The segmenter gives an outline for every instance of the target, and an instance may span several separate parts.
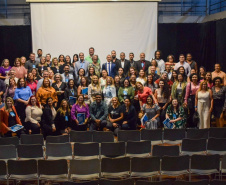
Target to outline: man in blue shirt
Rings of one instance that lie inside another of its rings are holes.
[[[116,63],[113,63],[112,61],[112,57],[109,53],[109,55],[107,55],[106,60],[107,58],[107,62],[102,65],[102,70],[106,70],[108,72],[108,76],[112,76],[110,77],[114,78],[116,74]]]
[[[75,76],[78,77],[78,72],[80,68],[83,68],[85,71],[85,76],[88,76],[88,70],[89,62],[84,60],[84,53],[80,52],[82,53],[79,53],[79,56],[80,60],[79,61],[75,63]]]

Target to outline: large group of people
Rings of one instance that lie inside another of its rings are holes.
[[[2,136],[8,137],[17,134],[37,134],[42,133],[45,137],[49,135],[56,135],[67,134],[72,130],[84,131],[88,129],[92,131],[99,130],[113,131],[116,136],[119,130],[134,130],[138,128],[145,129],[169,128],[169,124],[165,124],[165,120],[170,120],[173,129],[196,127],[201,129],[210,127],[211,119],[215,118],[217,127],[223,127],[225,122],[226,110],[226,75],[221,69],[220,64],[215,64],[215,69],[211,72],[206,71],[204,66],[198,67],[198,63],[193,60],[191,54],[180,54],[178,63],[173,55],[169,55],[166,62],[162,58],[161,50],[157,50],[151,60],[146,60],[145,53],[140,53],[140,60],[134,62],[134,54],[130,52],[128,61],[124,52],[120,52],[120,58],[116,58],[116,51],[114,50],[106,56],[106,62],[101,62],[93,47],[89,48],[89,56],[85,57],[84,53],[74,54],[73,57],[61,55],[52,59],[50,54],[43,56],[41,48],[37,52],[37,58],[34,53],[30,53],[28,61],[24,56],[15,59],[14,66],[10,66],[9,59],[3,59],[0,69],[0,132]],[[16,132],[12,132],[11,127],[18,124],[24,127]],[[198,115],[199,121],[195,119]]]

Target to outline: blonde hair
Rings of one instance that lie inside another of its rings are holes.
[[[54,57],[52,60],[52,67],[56,67],[54,63],[54,60],[57,60],[57,66],[60,66],[59,62],[57,58],[58,57]]]
[[[21,65],[21,58],[16,58],[14,62],[14,66],[16,66],[16,62],[19,61],[20,63],[20,67]]]
[[[112,101],[114,99],[118,100],[117,101],[117,108],[120,104],[118,97],[114,97],[110,100]]]
[[[114,86],[114,79],[112,77],[108,76],[106,78],[106,82],[105,87],[109,86],[107,84],[107,80],[110,79],[111,81],[111,86]]]
[[[205,82],[206,83],[206,87],[205,91],[209,91],[208,86],[208,82],[205,80],[200,83],[200,88],[199,86],[198,92],[202,90],[202,86]]]
[[[139,84],[143,86],[143,84],[142,83],[138,81],[137,83],[136,81],[135,87],[137,90],[137,85]]]
[[[4,104],[5,110],[9,112],[9,109],[7,105],[7,100],[10,100],[12,102],[12,106],[14,106],[14,102],[12,98],[11,97],[7,97],[5,101],[5,106]]]
[[[60,73],[56,73],[54,76],[54,81],[56,81],[56,76],[60,76],[60,81],[62,82],[63,79]]]
[[[4,65],[7,60],[9,63],[9,59],[4,59],[2,62],[1,66],[5,66]]]
[[[62,115],[65,116],[65,112],[63,110],[63,102],[66,102],[67,104],[67,108],[66,109],[68,112],[70,116],[70,111],[69,104],[64,98],[61,102],[60,106],[57,111],[58,112]]]
[[[83,104],[82,104],[85,108],[86,106],[86,105],[84,101],[84,96],[81,94],[77,96],[77,99],[75,104],[78,105],[79,104],[78,101],[79,97],[83,97]]]

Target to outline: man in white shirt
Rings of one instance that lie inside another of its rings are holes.
[[[177,69],[181,66],[183,66],[185,70],[185,73],[188,75],[186,76],[190,76],[191,67],[190,66],[186,61],[185,63],[185,56],[182,54],[180,54],[179,57],[179,62],[175,64],[174,70],[179,70]]]
[[[165,63],[163,59],[161,59],[161,52],[162,51],[159,50],[155,51],[155,59],[158,65],[159,70],[160,68],[160,73],[163,73],[165,69]]]

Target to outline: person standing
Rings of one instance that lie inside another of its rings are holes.
[[[208,86],[206,81],[202,81],[204,82],[201,82],[199,89],[196,94],[195,105],[195,111],[198,111],[200,119],[198,127],[201,129],[210,128],[210,116],[213,109],[213,102],[212,91],[208,89]]]

